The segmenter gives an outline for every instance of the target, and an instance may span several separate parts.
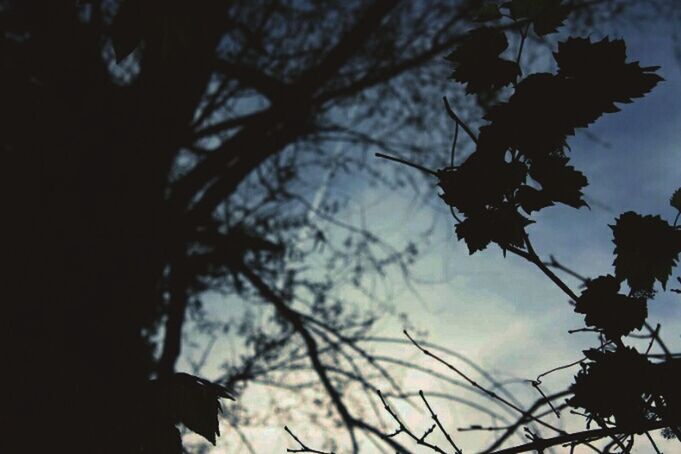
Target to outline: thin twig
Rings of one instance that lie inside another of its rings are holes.
[[[388,404],[380,390],[375,390],[384,407],[388,413],[398,425],[397,430],[388,436],[393,437],[403,433],[407,435],[420,445],[428,448],[440,454],[448,454],[437,446],[426,441],[426,437],[435,429],[435,424],[430,428],[420,437],[417,436],[403,423],[395,412]]]
[[[457,115],[451,107],[446,97],[443,97],[443,101],[447,112],[450,117],[462,128],[477,146],[478,139],[474,132],[469,128],[467,124],[462,121]]]
[[[329,452],[321,451],[314,449],[310,448],[303,443],[288,427],[289,426],[284,426],[285,431],[300,445],[299,449],[288,448],[286,452],[293,453],[302,453],[325,454],[336,454],[333,452]]]
[[[406,160],[381,153],[375,153],[375,156],[381,158],[389,160],[403,164],[417,169],[434,176],[438,177],[437,172],[415,163]]]
[[[432,418],[437,426],[454,449],[457,454],[462,454],[461,450],[455,443],[450,435],[445,429],[441,423],[436,413],[434,412],[426,398],[422,390],[420,390],[419,393],[420,397],[421,397],[430,413]]]
[[[566,432],[544,421],[526,413],[524,410],[492,391],[480,385],[454,366],[443,359],[424,348],[410,336],[408,332],[405,329],[403,332],[416,347],[423,353],[444,365],[462,378],[475,388],[481,391],[486,395],[491,398],[498,401],[526,417],[558,433],[565,434]]]

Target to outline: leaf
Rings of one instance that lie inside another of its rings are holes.
[[[638,298],[620,294],[620,283],[614,276],[606,275],[587,282],[586,287],[576,302],[574,311],[586,315],[584,324],[598,328],[609,339],[616,339],[629,334],[633,330],[642,328],[648,313],[645,298]]]
[[[214,445],[219,431],[217,415],[222,410],[219,398],[235,399],[227,389],[210,381],[184,373],[176,373],[169,377],[154,382],[159,396],[159,404],[166,415],[165,419],[177,423],[181,423],[194,432],[202,436]]]
[[[499,104],[490,109],[485,116],[486,120],[490,121],[498,141],[504,141],[506,147],[518,149],[525,157],[533,158],[547,155],[564,146],[567,135],[574,132],[574,121],[570,118],[565,116],[564,106],[569,105],[575,101],[571,83],[557,76],[547,73],[536,73],[525,78],[519,82],[514,93],[507,102]]]
[[[670,205],[679,211],[681,211],[681,187],[674,192],[674,193],[670,199]]]
[[[497,90],[512,83],[520,75],[520,69],[515,62],[503,59],[498,56],[509,46],[506,36],[502,31],[487,27],[482,27],[470,31],[459,46],[445,58],[454,64],[453,79],[466,85],[466,92],[471,93],[478,93],[493,90]]]
[[[619,427],[640,427],[641,423],[646,421],[648,412],[644,396],[652,390],[650,377],[651,363],[634,349],[627,347],[616,351],[596,352],[592,350],[590,355],[595,361],[587,363],[575,377],[575,382],[570,388],[574,396],[567,401],[570,406],[583,408],[592,416],[605,419],[614,416]]]
[[[505,205],[500,208],[492,208],[473,214],[457,225],[455,229],[459,240],[463,239],[467,244],[470,256],[480,250],[484,250],[490,242],[495,242],[504,250],[509,246],[524,247],[524,228],[532,222],[517,212],[512,206]]]
[[[559,45],[559,51],[553,55],[561,69],[556,75],[545,73],[532,74],[520,81],[509,100],[490,109],[484,118],[492,123],[488,126],[495,134],[495,142],[507,148],[514,148],[529,159],[543,157],[562,149],[566,145],[567,136],[574,134],[576,128],[586,127],[605,113],[616,112],[620,109],[614,103],[630,102],[633,98],[642,96],[653,88],[662,79],[652,72],[655,68],[642,68],[636,63],[626,63],[625,47],[621,40],[611,41],[606,39],[594,44],[587,39],[570,39]]]
[[[534,211],[538,211],[546,207],[553,205],[553,202],[545,191],[541,191],[526,185],[520,186],[515,195],[515,199],[526,213],[530,214]]]
[[[567,18],[570,12],[568,7],[561,4],[561,0],[512,0],[501,6],[508,9],[511,15],[515,19],[527,19],[532,22],[535,33],[540,36],[556,32],[558,27],[562,25]]]
[[[639,291],[646,293],[652,293],[655,280],[659,281],[664,289],[671,273],[678,260],[678,255],[681,251],[681,230],[676,229],[658,216],[644,216],[630,211],[621,215],[611,227],[613,231],[616,257],[614,261],[616,277],[622,281],[626,280],[629,286],[634,292]]]
[[[509,163],[504,161],[503,156],[490,153],[476,151],[457,169],[446,169],[438,172],[439,184],[444,191],[441,197],[447,204],[456,208],[466,215],[483,210],[487,206],[498,206],[502,203],[505,194],[512,192],[526,179],[527,169],[523,163],[517,162]]]
[[[493,3],[487,2],[482,5],[475,16],[475,22],[483,22],[495,20],[500,19],[502,16],[497,5]]]
[[[575,208],[579,208],[587,205],[583,198],[582,188],[588,184],[587,178],[572,166],[568,165],[569,161],[567,157],[557,154],[541,159],[532,160],[528,174],[542,186],[542,191],[546,197],[555,202],[559,202]]]
[[[119,63],[134,51],[139,45],[143,37],[142,0],[123,0],[120,4],[117,12],[111,24],[111,37],[117,64]]]
[[[642,97],[656,86],[663,79],[653,72],[660,67],[649,67],[643,68],[636,62],[626,63],[626,45],[622,39],[612,40],[605,38],[598,42],[592,42],[586,38],[570,38],[566,41],[559,43],[558,52],[554,53],[554,58],[558,65],[558,75],[577,82],[577,90],[581,93],[580,100],[588,101],[584,108],[589,107],[590,113],[594,120],[604,112],[614,112],[619,110],[613,103],[629,103],[634,98]],[[587,126],[583,123],[575,126]]]

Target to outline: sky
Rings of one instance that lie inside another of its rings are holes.
[[[437,226],[431,248],[413,269],[415,277],[436,283],[416,284],[418,296],[399,284],[393,289],[395,311],[408,313],[412,324],[417,330],[426,330],[430,341],[464,355],[501,378],[532,379],[546,370],[581,359],[581,350],[597,345],[593,333],[567,333],[583,326],[583,317],[573,312],[564,294],[536,268],[515,256],[504,257],[496,245],[470,257],[464,243],[456,241],[452,221],[445,206],[437,199],[415,210],[409,204],[411,198],[398,192],[387,195],[368,188],[360,197],[367,204],[379,197],[384,200],[368,213],[367,223],[397,241],[416,235],[435,217]],[[666,79],[644,98],[622,107],[621,112],[604,116],[589,130],[598,140],[579,134],[569,141],[573,165],[588,176],[590,183],[585,192],[592,208],[553,207],[542,211],[528,231],[538,253],[545,258],[554,255],[560,262],[584,275],[593,277],[613,272],[613,244],[610,226],[619,214],[631,210],[644,214],[658,214],[671,222],[676,212],[667,204],[673,191],[681,185],[681,75],[681,67],[674,57],[668,30],[661,27],[643,31],[625,30],[629,60],[639,60],[642,66],[661,65],[660,74]],[[649,304],[649,323],[662,323],[662,338],[676,351],[681,350],[681,305],[677,295],[662,294]],[[295,445],[279,426],[248,430],[258,452],[282,452]],[[436,404],[451,428],[490,422],[461,405],[437,399]],[[465,452],[472,452],[492,436],[488,433],[454,433]],[[569,384],[577,368],[550,375],[543,383],[546,392],[559,390]],[[397,353],[424,366],[434,365],[416,351],[396,346],[376,346],[377,353]],[[416,373],[404,371],[405,388],[414,391],[442,386]],[[398,338],[404,326],[395,318],[388,318],[379,324],[378,334]],[[426,427],[428,416],[406,408],[400,408],[409,422]],[[528,383],[512,384],[512,390],[530,401],[538,397]],[[574,291],[579,291],[579,281],[561,274]],[[641,440],[637,453],[652,452],[648,444]],[[311,437],[310,445],[319,436],[300,428],[299,432]],[[233,444],[214,452],[238,452]],[[247,397],[254,405],[264,402],[251,395]],[[349,212],[344,215],[351,221],[356,213]],[[364,452],[375,452],[370,446]]]

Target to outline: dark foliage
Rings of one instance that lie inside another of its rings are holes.
[[[643,216],[633,212],[625,212],[616,220],[616,224],[611,227],[613,231],[616,258],[614,262],[616,278],[627,282],[632,291],[651,294],[656,280],[665,288],[673,267],[677,264],[678,256],[681,251],[681,230],[670,225],[658,216],[647,215]]]
[[[599,277],[586,283],[586,288],[576,302],[575,307],[575,312],[585,314],[585,325],[601,330],[607,339],[617,339],[628,334],[633,330],[642,328],[647,317],[647,300],[642,297],[633,297],[619,293],[620,283],[613,275]]]
[[[467,93],[478,93],[493,90],[497,90],[512,83],[520,74],[519,66],[514,62],[498,57],[509,45],[505,34],[497,29],[483,27],[471,31],[461,45],[446,58],[454,64],[454,71],[451,77],[458,82],[465,83]]]
[[[681,230],[677,225],[678,215],[672,225],[658,216],[644,216],[630,211],[622,214],[612,227],[615,246],[614,273],[588,279],[554,262],[543,262],[533,247],[525,228],[534,221],[518,213],[519,208],[529,215],[557,203],[579,208],[586,205],[582,192],[588,183],[587,177],[569,163],[567,139],[579,128],[585,128],[605,114],[619,111],[618,105],[643,96],[662,80],[655,72],[659,67],[642,67],[636,62],[628,62],[624,40],[571,38],[559,43],[554,56],[558,72],[532,74],[519,81],[512,80],[511,71],[498,71],[496,81],[483,71],[496,66],[500,68],[509,63],[498,56],[508,47],[506,36],[485,26],[469,32],[469,38],[448,57],[456,64],[453,78],[467,85],[467,92],[474,93],[513,84],[513,90],[508,99],[489,108],[483,118],[488,121],[476,135],[446,104],[450,116],[475,144],[475,150],[462,164],[435,171],[442,191],[441,198],[452,210],[457,238],[465,241],[470,254],[483,250],[494,241],[505,253],[509,251],[535,264],[574,301],[574,311],[584,315],[585,330],[599,333],[600,347],[584,351],[585,359],[578,362],[582,367],[569,390],[568,405],[583,409],[588,422],[595,421],[602,429],[594,439],[610,435],[622,452],[630,452],[635,434],[647,432],[651,428],[666,428],[665,436],[679,438],[681,433],[680,362],[667,348],[659,336],[659,326],[654,330],[647,324],[648,300],[654,298],[656,280],[664,290],[681,251]],[[502,5],[519,27],[521,50],[531,23],[537,36],[553,32],[567,17],[567,10],[561,1],[513,0]],[[533,442],[511,449],[507,452],[539,451],[560,443],[589,441],[596,431],[560,436],[548,441],[526,430]],[[649,331],[650,345],[643,354],[623,342],[626,336],[645,327]],[[578,297],[548,266],[555,266],[583,280],[585,288]],[[502,16],[496,4],[485,4],[478,13],[479,22],[497,21]],[[648,353],[656,341],[663,351],[662,361],[654,362]],[[681,192],[681,188],[671,196],[670,205],[681,212]],[[473,45],[481,50],[479,60],[474,58]],[[620,292],[625,281],[629,288],[629,293]],[[539,390],[542,381],[538,378],[532,384]],[[504,436],[491,447],[498,447]]]
[[[618,424],[630,428],[635,428],[648,419],[649,411],[645,398],[649,396],[652,390],[650,380],[652,364],[633,348],[622,348],[615,351],[588,350],[584,353],[590,360],[576,376],[575,381],[570,390],[575,394],[568,402],[571,406],[584,408],[594,417],[603,420],[613,416]]]
[[[567,139],[578,128],[585,127],[604,114],[617,111],[616,103],[625,103],[650,91],[662,79],[652,72],[657,68],[642,68],[636,63],[627,63],[623,40],[592,42],[588,39],[571,38],[559,44],[554,57],[559,69],[556,74],[542,73],[529,75],[518,83],[508,101],[493,106],[484,117],[489,123],[481,128],[475,152],[458,168],[442,170],[438,173],[444,201],[470,219],[456,231],[459,238],[466,240],[471,254],[484,248],[490,242],[495,242],[505,249],[509,244],[521,248],[524,228],[529,222],[520,215],[512,216],[508,211],[520,207],[528,214],[558,203],[578,208],[586,205],[581,191],[587,184],[587,178],[572,166],[565,152]],[[483,27],[470,33],[471,38],[449,56],[461,63],[454,74],[458,81],[467,82],[471,92],[470,81],[459,72],[469,57],[476,54],[471,46],[473,42],[483,55],[496,55],[506,48],[507,43],[503,33]],[[503,235],[499,232],[499,212],[509,222],[511,233]],[[478,81],[487,77],[471,73],[471,78]]]

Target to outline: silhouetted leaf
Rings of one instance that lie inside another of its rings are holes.
[[[471,215],[456,226],[457,239],[466,241],[470,255],[480,250],[484,250],[490,242],[496,242],[503,250],[509,246],[524,247],[524,228],[532,222],[517,212],[512,206],[505,205],[500,208],[490,208]]]
[[[503,141],[506,147],[517,149],[525,156],[531,159],[547,155],[564,146],[567,135],[574,132],[574,127],[569,118],[565,118],[564,106],[574,102],[574,95],[570,87],[570,83],[556,76],[546,73],[537,73],[529,76],[519,82],[513,95],[505,102],[491,108],[484,118],[491,122],[497,141]]]
[[[501,6],[507,8],[514,19],[527,19],[531,21],[533,25],[535,33],[540,36],[555,32],[562,24],[568,16],[570,11],[568,7],[561,4],[561,0],[512,0]]]
[[[642,328],[648,313],[646,299],[627,296],[619,293],[620,283],[614,276],[606,275],[587,282],[586,288],[576,302],[574,311],[585,315],[585,325],[595,327],[602,331],[608,339],[615,339],[627,335],[633,330]]]
[[[468,32],[462,43],[446,58],[454,64],[453,79],[466,85],[466,92],[471,93],[477,93],[490,90],[496,90],[513,82],[520,73],[519,67],[515,62],[503,59],[498,56],[509,46],[505,34],[501,31],[487,27],[482,27]]]
[[[622,427],[636,427],[646,420],[648,412],[644,397],[651,389],[650,378],[651,363],[633,348],[625,348],[614,351],[601,352],[594,350],[589,351],[589,358],[595,360],[584,365],[582,370],[576,375],[574,384],[569,388],[575,395],[568,400],[568,404],[574,407],[584,408],[590,415],[602,418],[607,418],[614,416],[618,425]]]
[[[652,293],[655,280],[659,281],[664,288],[681,251],[681,230],[674,228],[658,216],[643,216],[630,211],[623,214],[616,220],[616,224],[611,227],[613,231],[616,257],[614,262],[617,279],[625,280],[633,291]]]
[[[516,161],[511,163],[504,161],[503,155],[494,155],[490,153],[474,152],[459,168],[442,170],[438,172],[440,186],[443,190],[442,198],[447,204],[456,208],[466,215],[477,212],[490,205],[497,206],[503,201],[504,195],[513,191],[525,181],[527,169],[524,164]]]
[[[674,192],[674,193],[670,199],[670,205],[675,208],[679,211],[681,211],[681,187]]]
[[[656,68],[642,68],[636,63],[626,63],[624,42],[603,40],[595,44],[586,39],[571,39],[559,45],[559,52],[553,54],[560,67],[558,74],[541,73],[533,74],[519,82],[513,95],[505,102],[491,108],[485,116],[495,133],[495,142],[517,150],[530,159],[546,156],[564,148],[567,136],[573,134],[576,128],[587,126],[605,113],[618,111],[615,102],[630,102],[632,98],[642,96],[655,86],[662,79],[651,71]]]
[[[500,19],[502,16],[498,6],[496,4],[488,2],[483,4],[480,8],[475,16],[474,20],[478,22],[482,22]]]
[[[162,412],[167,413],[164,418],[174,423],[181,423],[194,432],[204,437],[211,443],[215,445],[216,435],[219,435],[218,414],[222,409],[219,398],[234,399],[226,388],[201,378],[184,373],[176,373],[169,377],[154,382],[159,398],[159,404]]]
[[[551,198],[545,192],[526,185],[521,185],[517,191],[515,197],[520,206],[526,213],[530,214],[534,211],[538,211],[546,207],[553,205]]]
[[[649,67],[643,68],[636,62],[626,63],[626,46],[623,40],[610,40],[606,38],[598,42],[592,42],[586,38],[570,38],[566,41],[558,44],[558,52],[553,54],[559,68],[558,75],[568,79],[575,80],[582,95],[579,99],[588,102],[580,108],[592,111],[590,116],[595,116],[594,120],[604,112],[614,112],[619,110],[613,103],[629,103],[634,98],[642,97],[663,79],[653,72],[660,67]],[[589,122],[583,123],[575,126],[586,126]]]
[[[559,202],[575,208],[579,208],[586,205],[583,199],[582,188],[588,184],[587,178],[581,173],[568,164],[569,161],[567,157],[556,154],[543,158],[533,160],[530,166],[529,173],[532,178],[541,184],[544,195],[551,200],[555,202]]]

